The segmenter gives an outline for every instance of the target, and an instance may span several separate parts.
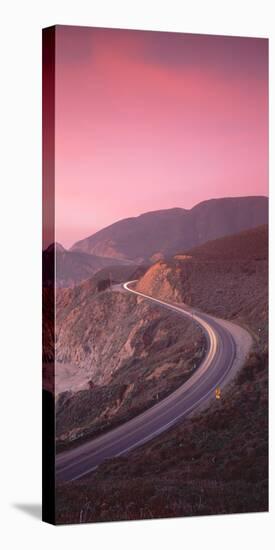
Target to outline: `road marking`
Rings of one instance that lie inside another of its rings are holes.
[[[132,420],[134,421],[142,418],[143,414],[147,420],[147,426],[151,421],[147,419],[155,412],[155,408],[160,409],[169,403],[170,400],[175,399],[175,396],[182,393],[183,389],[187,390],[186,386],[191,386],[187,383],[192,380],[191,389],[194,384],[194,380],[199,379],[209,367],[215,355],[217,347],[217,340],[216,335],[208,323],[198,318],[198,322],[205,328],[209,336],[210,344],[208,353],[201,366],[191,378],[188,381],[173,392],[154,407],[151,407],[149,410],[142,413]],[[121,441],[126,437],[134,435],[141,427],[139,425],[136,429],[127,434],[123,434],[122,437],[114,442],[112,442],[102,449],[99,448],[92,453],[86,452],[91,457],[103,452]],[[180,308],[166,303],[156,299],[152,298],[153,301],[159,302],[164,305],[169,305],[169,309],[174,309],[178,311],[184,316],[186,312]],[[142,294],[127,288],[127,285],[135,281],[132,281],[123,285],[125,289],[136,294]],[[60,473],[71,467],[71,464],[58,469]],[[56,463],[60,463],[66,458],[65,457],[57,457]],[[159,418],[168,412],[167,410],[158,415]],[[199,389],[199,384],[193,391],[193,393]],[[83,460],[83,458],[78,462],[73,463],[76,465]],[[109,436],[110,432],[108,434],[104,434],[105,438]],[[143,297],[152,299],[143,294],[142,295]],[[124,425],[123,425],[119,428],[124,429]],[[187,312],[188,317],[192,316]],[[191,397],[192,393],[187,396]],[[193,318],[197,317],[192,315]]]
[[[118,453],[112,457],[115,458],[120,456],[126,453],[135,448],[140,446],[154,438],[159,435],[165,431],[171,426],[175,424],[181,417],[185,415],[201,403],[206,397],[212,393],[215,385],[194,404],[173,419],[168,423],[137,442]],[[71,478],[71,481],[78,479],[96,470],[101,463],[86,471]],[[232,365],[232,362],[228,367],[227,371],[225,372],[220,380],[220,384],[228,373]],[[73,467],[81,463],[81,459],[80,461],[72,464],[66,468],[61,470],[62,471],[71,467]],[[102,462],[106,460],[111,457],[105,457]]]
[[[124,289],[128,291],[160,304],[164,306],[168,309],[177,311],[184,315],[193,319],[204,328],[208,335],[210,343],[208,353],[202,364],[197,370],[195,374],[191,377],[177,390],[168,396],[159,403],[148,410],[129,421],[133,423],[140,421],[145,416],[147,421],[147,425],[155,421],[155,418],[148,420],[148,417],[153,416],[157,408],[160,411],[168,405],[168,409],[164,410],[158,415],[158,419],[169,413],[169,401],[172,401],[173,408],[173,401],[183,393],[183,399],[186,397],[190,398],[194,392],[198,391],[203,381],[204,385],[208,379],[204,379],[197,384],[189,394],[185,396],[184,395],[191,383],[191,389],[196,380],[200,380],[201,376],[208,370],[216,354],[218,347],[217,333],[213,329],[206,321],[195,314],[181,308],[131,289],[127,286],[137,281],[130,281],[123,285]],[[78,454],[79,448],[72,451],[65,451],[66,455],[57,457],[56,464],[60,463],[61,468],[57,468],[57,473],[61,473],[80,464],[97,454],[104,453],[108,449],[134,434],[143,427],[138,425],[135,429],[128,433],[123,434],[121,438],[109,443],[100,450],[100,441],[104,443],[104,439],[108,438],[112,432],[105,434],[92,442],[87,442],[87,453],[78,460],[62,467],[61,465],[64,460],[68,459],[71,454]],[[113,456],[119,456],[126,453],[130,450],[141,445],[147,441],[149,441],[172,425],[176,423],[178,419],[185,415],[206,399],[216,386],[217,381],[214,386],[195,403],[167,423],[130,446]],[[77,479],[96,469],[97,465],[72,478],[70,479]],[[234,360],[233,358],[229,363],[228,367],[220,379],[219,384],[224,379],[231,367]],[[98,449],[92,453],[89,452],[88,447],[95,442],[99,445]],[[113,430],[122,431],[125,429],[125,424]],[[230,338],[233,352],[233,340],[230,334]],[[102,460],[107,460],[108,456]]]

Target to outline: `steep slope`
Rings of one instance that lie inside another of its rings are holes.
[[[173,301],[186,303],[218,316],[234,320],[246,326],[252,331],[263,347],[267,346],[267,313],[268,273],[268,233],[267,226],[262,226],[231,236],[212,241],[183,253],[179,253],[169,261],[159,261],[149,268],[145,274],[138,282],[137,290],[153,296]]]
[[[92,280],[72,289],[58,289],[57,295],[56,322],[57,339],[56,344],[56,380],[67,373],[69,366],[76,372],[77,389],[69,385],[69,391],[59,394],[57,402],[57,441],[59,445],[69,443],[80,437],[90,437],[100,430],[109,428],[136,415],[175,389],[192,374],[202,359],[205,349],[205,340],[200,328],[183,318],[179,320],[177,316],[151,305],[123,292],[106,290],[101,292],[97,291]],[[80,375],[87,384],[79,391]]]
[[[99,231],[93,235],[74,244],[71,250],[102,256],[124,259],[129,259],[140,262],[173,255],[179,251],[199,245],[209,240],[228,235],[263,224],[267,222],[268,201],[266,197],[236,197],[230,198],[214,199],[202,202],[189,210],[178,208],[145,213],[135,218],[130,218],[119,221]]]

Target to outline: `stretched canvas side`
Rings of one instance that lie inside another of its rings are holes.
[[[55,334],[55,255],[54,251],[55,231],[55,26],[43,30],[42,44],[43,60],[42,85],[43,123],[43,234],[42,281],[43,287],[42,300],[43,322],[42,337],[43,354],[42,361],[42,377],[43,381],[42,396],[42,417],[43,421],[42,430],[42,520],[55,525],[55,348],[54,344]],[[47,247],[52,246],[52,251]]]

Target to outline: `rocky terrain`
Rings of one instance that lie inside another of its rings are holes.
[[[62,377],[62,369],[71,363],[76,371],[83,373],[83,379],[89,380],[88,388],[78,391],[74,388],[59,395],[56,402],[57,440],[59,448],[80,438],[90,437],[136,415],[175,389],[192,374],[201,361],[205,350],[204,337],[200,329],[189,321],[165,311],[129,294],[109,289],[98,291],[95,286],[95,282],[92,280],[72,289],[59,289],[57,294],[56,345],[57,371]]]
[[[61,523],[75,523],[90,521],[122,520],[212,514],[266,511],[268,507],[268,339],[267,329],[268,311],[267,294],[268,280],[267,227],[259,227],[254,230],[211,242],[192,250],[182,249],[170,261],[159,261],[147,271],[138,283],[138,288],[146,293],[171,301],[188,303],[218,316],[230,319],[246,327],[252,333],[254,345],[238,375],[222,393],[221,400],[211,404],[208,409],[194,413],[191,417],[149,443],[123,457],[107,461],[85,479],[61,483],[57,487],[57,521]],[[155,392],[164,379],[168,380],[165,371],[155,370],[160,376],[154,380]],[[140,318],[145,319],[150,311],[143,311]],[[154,357],[153,346],[150,350],[150,358]],[[170,347],[166,360],[170,360]],[[158,369],[164,364],[162,357]],[[152,342],[151,332],[147,342]],[[121,366],[117,372],[124,374]],[[120,310],[127,306],[120,304]]]
[[[70,251],[92,254],[97,256],[120,259],[129,259],[137,263],[152,261],[173,255],[180,251],[196,246],[216,238],[232,234],[267,223],[268,219],[268,199],[264,197],[236,197],[207,200],[188,210],[181,208],[176,208],[146,213],[134,218],[123,219],[74,244]]]

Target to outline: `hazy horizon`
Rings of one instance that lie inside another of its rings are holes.
[[[94,231],[84,235],[81,239],[73,239],[71,243],[70,242],[67,247],[62,241],[55,239],[55,243],[62,245],[66,249],[70,249],[72,245],[77,242],[92,236],[99,231],[125,219],[137,218],[145,214],[146,214],[163,210],[171,210],[175,209],[190,210],[196,206],[197,206],[203,202],[206,202],[203,200],[193,205],[189,209],[181,206],[173,206],[169,208],[165,208],[158,210],[152,210],[138,213],[136,216],[125,216],[125,218],[116,219],[106,226],[99,228]],[[219,199],[240,198],[244,197],[243,195],[236,195],[238,196],[217,197],[213,197],[206,199],[206,201]],[[263,197],[267,199],[269,198],[268,195],[249,195],[253,197]],[[54,243],[48,243],[45,248]],[[248,195],[246,197],[250,197]]]
[[[229,196],[268,195],[268,43],[267,39],[184,34],[62,26],[56,27],[56,117],[55,121],[56,149],[56,240],[68,248],[74,243],[123,218],[134,217],[146,212],[177,207],[188,209],[205,200]]]

